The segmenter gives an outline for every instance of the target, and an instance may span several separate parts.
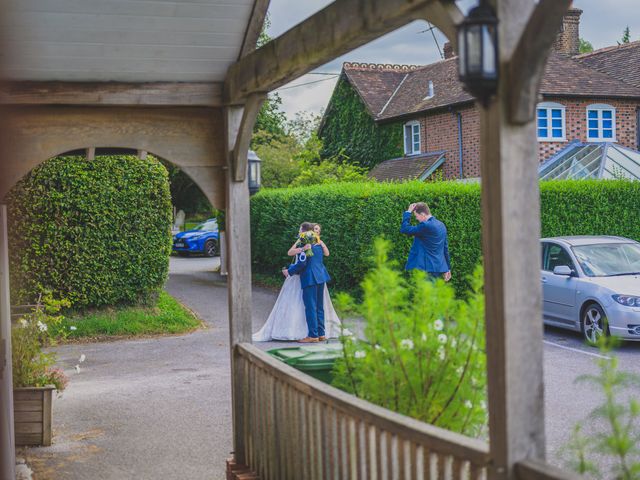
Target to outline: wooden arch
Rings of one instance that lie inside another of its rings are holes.
[[[92,108],[72,106],[30,106],[12,111],[6,138],[4,158],[8,164],[0,182],[0,198],[4,197],[16,182],[39,164],[52,157],[69,151],[91,147],[118,147],[149,151],[179,167],[192,178],[215,208],[225,208],[225,168],[227,159],[224,154],[223,118],[221,109],[205,108],[162,108],[116,107]]]

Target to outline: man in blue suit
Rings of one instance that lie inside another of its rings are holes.
[[[446,226],[440,221],[433,217],[427,204],[421,202],[412,204],[404,213],[400,232],[414,237],[405,268],[407,270],[419,269],[425,271],[432,278],[442,277],[446,281],[451,280],[451,270]],[[413,213],[418,223],[415,227],[411,225],[411,217]]]
[[[303,300],[305,307],[305,313],[308,329],[308,336],[300,341],[302,343],[315,343],[326,339],[325,333],[324,312],[324,295],[325,283],[331,280],[323,262],[324,250],[322,244],[315,244],[313,245],[305,245],[306,253],[310,250],[314,253],[312,256],[307,255],[300,260],[283,271],[284,276],[300,274],[301,286],[303,290]]]

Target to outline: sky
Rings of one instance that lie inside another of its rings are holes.
[[[430,63],[440,59],[436,40],[441,49],[446,39],[439,31],[435,31],[436,41],[433,37],[426,22],[414,22],[351,52],[315,70],[314,73],[339,73],[343,62],[347,61],[356,62],[405,64],[421,65]],[[574,0],[574,6],[583,10],[580,26],[580,36],[591,42],[595,49],[617,44],[626,25],[630,27],[632,40],[640,40],[640,2],[636,0]],[[299,78],[278,90],[283,102],[283,109],[289,118],[293,118],[296,112],[302,111],[319,113],[326,107],[336,82],[337,76],[314,74],[309,74]],[[271,37],[276,37],[333,1],[331,0],[271,0],[269,11],[271,25],[268,32]],[[463,11],[477,3],[473,0],[457,0]]]

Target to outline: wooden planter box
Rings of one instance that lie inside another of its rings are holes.
[[[17,388],[13,390],[14,412],[15,440],[16,446],[31,446],[35,445],[50,446],[52,441],[52,403],[53,393],[55,389],[54,385],[44,387],[33,387]]]

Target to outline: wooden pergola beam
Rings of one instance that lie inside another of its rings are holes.
[[[256,45],[260,35],[261,30],[262,30],[269,6],[270,0],[255,0],[252,12],[244,38],[240,53],[238,59],[240,59],[256,49]]]
[[[510,118],[514,124],[525,124],[534,118],[535,110],[539,95],[539,89],[549,52],[561,27],[563,16],[571,4],[573,0],[541,0],[536,6],[521,36],[509,65],[509,80],[513,86],[509,100]]]
[[[250,93],[271,91],[319,66],[404,25],[414,20],[427,19],[445,34],[455,46],[455,25],[463,19],[463,15],[452,0],[372,0],[365,2],[358,0],[336,0],[325,8],[262,47],[252,52],[230,67],[225,84],[225,100],[230,103],[241,103]]]
[[[159,82],[149,83],[93,82],[22,82],[4,82],[0,84],[0,104],[11,105],[32,105],[39,104],[62,105],[109,106],[130,106],[134,105],[151,106],[199,106],[218,107],[222,105],[222,83],[185,83],[181,82],[171,83]]]

